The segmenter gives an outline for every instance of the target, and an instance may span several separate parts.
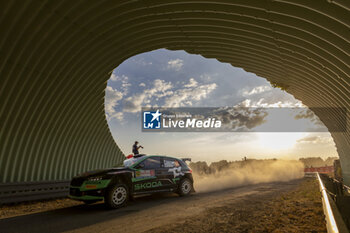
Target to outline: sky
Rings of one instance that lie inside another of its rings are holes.
[[[208,132],[204,133],[194,132],[190,133],[178,132],[141,132],[141,107],[219,107],[234,106],[257,107],[305,107],[301,102],[286,92],[278,88],[273,88],[266,79],[226,63],[222,63],[214,59],[208,59],[198,55],[189,54],[184,51],[172,51],[164,49],[160,49],[131,57],[118,66],[112,73],[106,87],[105,104],[106,118],[112,134],[119,147],[126,155],[130,154],[132,145],[136,139],[145,148],[139,153],[167,155],[178,157],[190,157],[194,161],[203,161],[212,162],[224,159],[232,161],[239,160],[244,157],[260,159],[267,158],[274,158],[297,159],[301,157],[320,157],[324,158],[337,156],[336,148],[329,132],[281,132],[277,133],[269,132]],[[305,117],[286,116],[282,118],[287,122],[296,122],[314,127],[324,128],[323,124],[312,114]],[[251,126],[257,130],[274,126],[276,120],[271,113],[261,123]]]

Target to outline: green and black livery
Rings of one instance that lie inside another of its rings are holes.
[[[88,204],[104,200],[107,206],[113,208],[117,208],[126,205],[127,201],[138,195],[161,192],[175,192],[182,196],[188,195],[194,191],[193,186],[193,182],[192,171],[183,160],[167,156],[149,155],[141,155],[136,158],[132,158],[124,161],[124,166],[114,168],[92,171],[81,174],[73,178],[70,185],[70,192],[69,197],[76,200],[80,200]]]

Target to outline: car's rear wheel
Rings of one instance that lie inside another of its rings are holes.
[[[127,186],[123,184],[119,184],[108,189],[106,193],[105,200],[105,204],[110,208],[118,208],[122,207],[126,205],[129,197],[129,194]]]
[[[178,194],[181,196],[186,196],[190,194],[193,189],[193,185],[191,181],[189,179],[185,178],[181,180],[179,184],[178,190]]]

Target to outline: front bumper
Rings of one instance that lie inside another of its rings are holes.
[[[103,200],[104,198],[105,190],[110,182],[110,180],[90,181],[89,182],[88,180],[83,182],[80,186],[73,186],[71,183],[70,190],[68,197],[72,199],[79,200]]]
[[[83,200],[81,201],[90,200],[102,200],[105,198],[103,197],[93,196],[87,195],[79,197],[77,196],[68,195],[68,197],[74,200]]]

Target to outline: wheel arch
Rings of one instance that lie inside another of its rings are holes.
[[[126,173],[121,173],[112,177],[111,181],[108,186],[108,188],[112,187],[118,184],[124,184],[128,187],[128,191],[131,192],[132,190],[132,172],[124,172]]]

